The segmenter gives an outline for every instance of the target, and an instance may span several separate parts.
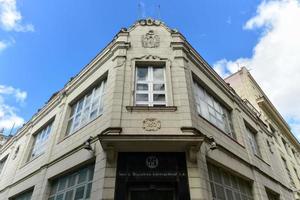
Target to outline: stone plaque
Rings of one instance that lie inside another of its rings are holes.
[[[161,122],[158,120],[154,118],[150,118],[143,120],[143,128],[147,131],[156,131],[160,129],[161,127]]]

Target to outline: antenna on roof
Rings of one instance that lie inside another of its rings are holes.
[[[160,20],[161,20],[161,15],[160,8],[160,4],[158,4],[157,7],[157,19]]]
[[[145,10],[145,3],[144,3],[141,1],[139,1],[138,6],[138,18],[140,19],[145,18],[145,13],[146,15]]]
[[[15,125],[15,122],[14,122],[10,131],[9,136],[11,135]]]
[[[241,70],[240,64],[237,62],[238,70]]]

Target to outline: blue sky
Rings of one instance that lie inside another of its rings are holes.
[[[296,16],[300,13],[299,2],[295,0],[283,1],[231,0],[189,0],[185,1],[175,0],[171,1],[165,0],[128,0],[102,1],[96,0],[74,1],[66,0],[62,1],[54,0],[0,0],[0,125],[6,128],[6,133],[15,121],[17,126],[30,119],[33,114],[48,100],[52,93],[62,88],[67,81],[76,74],[109,42],[122,27],[128,27],[138,19],[144,17],[150,17],[159,18],[169,26],[177,29],[184,34],[187,39],[200,54],[223,76],[230,74],[236,70],[237,62],[243,64],[252,69],[254,74],[263,85],[271,99],[277,99],[268,80],[263,78],[262,61],[256,59],[262,54],[256,55],[265,49],[272,55],[266,46],[260,47],[264,39],[275,30],[282,30],[279,18],[290,13]],[[300,114],[295,113],[293,109],[287,108],[290,103],[283,99],[274,103],[297,131],[300,131]],[[293,28],[294,23],[288,31],[295,32]],[[285,61],[280,60],[277,64],[278,66]],[[293,91],[297,91],[300,89],[295,87]],[[156,8],[160,5],[160,11]],[[280,41],[286,41],[280,37]],[[297,59],[293,65],[297,65]],[[283,74],[279,70],[277,74]]]

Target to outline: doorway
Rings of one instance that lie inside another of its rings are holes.
[[[129,153],[123,152],[118,154],[117,172],[116,176],[115,195],[115,200],[190,200],[185,153],[161,153],[157,152],[153,153],[146,153],[142,152],[134,153]]]

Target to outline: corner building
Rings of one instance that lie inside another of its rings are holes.
[[[161,22],[152,19],[138,21],[128,29],[122,29],[106,47],[74,78],[50,98],[46,105],[25,124],[14,137],[10,139],[0,148],[0,199],[19,200],[80,200],[84,199],[101,200],[213,200],[294,200],[294,190],[286,179],[286,173],[277,173],[285,170],[281,163],[279,154],[275,153],[274,136],[265,124],[256,114],[215,71],[211,68],[178,31],[171,29]],[[299,153],[299,144],[295,143],[295,154]],[[298,171],[300,165],[295,165]]]

